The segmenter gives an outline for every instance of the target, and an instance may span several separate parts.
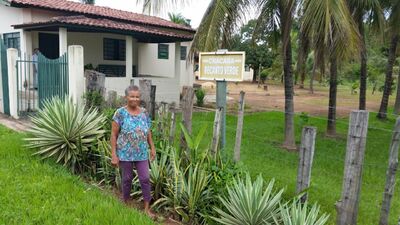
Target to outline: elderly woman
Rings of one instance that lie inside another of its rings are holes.
[[[113,117],[111,138],[112,156],[112,164],[120,167],[122,178],[121,184],[122,188],[122,198],[125,203],[129,200],[133,175],[133,165],[136,168],[143,195],[144,203],[144,209],[147,215],[154,218],[154,215],[151,211],[149,206],[151,199],[151,189],[149,173],[149,148],[150,150],[150,159],[154,160],[156,154],[151,132],[151,121],[148,114],[145,109],[140,107],[140,94],[138,86],[129,86],[125,91],[125,97],[127,102],[126,106],[119,108],[115,113]]]

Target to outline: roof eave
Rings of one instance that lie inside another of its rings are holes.
[[[49,7],[39,6],[31,4],[26,4],[18,3],[11,1],[10,6],[14,7],[25,8],[29,7],[41,9],[45,9],[47,10],[61,12],[76,13],[81,15],[85,15],[92,16],[96,14],[91,13],[75,12],[77,11],[70,10],[56,9]],[[113,17],[101,15],[95,15],[102,18],[112,19],[112,20],[128,22],[154,26],[158,27],[163,28],[173,29],[183,31],[194,33],[196,33],[196,30],[192,28],[181,28],[165,26],[161,26],[157,24],[152,24],[129,20],[125,20]]]

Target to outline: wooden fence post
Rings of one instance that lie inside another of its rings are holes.
[[[240,153],[242,134],[243,125],[244,111],[244,107],[245,105],[244,100],[245,92],[242,91],[240,92],[239,103],[238,118],[235,143],[234,154],[234,161],[236,162],[240,161]]]
[[[142,79],[144,80],[139,80],[139,86],[141,97],[142,104],[146,109],[149,113],[151,113],[150,108],[151,110],[151,80],[150,80]]]
[[[350,115],[350,119],[347,142],[345,163],[343,185],[341,199],[336,203],[337,217],[337,225],[356,225],[357,223],[358,206],[362,177],[362,170],[365,152],[366,140],[368,128],[368,122],[369,112],[362,110],[358,111],[352,111]]]
[[[151,116],[152,119],[155,120],[156,101],[155,98],[156,100],[156,85],[151,85],[150,96],[150,105],[149,103],[150,107],[149,112]]]
[[[211,147],[212,155],[215,156],[218,150],[219,141],[221,132],[221,122],[222,118],[223,108],[221,107],[222,108],[217,108],[216,110],[214,122],[213,131],[212,145]]]
[[[175,109],[172,109],[171,112],[171,121],[170,125],[169,140],[170,144],[173,145],[175,138],[176,122],[176,114]]]
[[[185,128],[188,130],[189,134],[191,134],[192,128],[192,117],[193,107],[194,91],[193,87],[187,86],[183,86],[182,97],[182,122]],[[186,148],[186,144],[185,139],[183,133],[181,135],[181,147]]]
[[[390,209],[391,201],[393,194],[395,186],[396,177],[396,173],[398,166],[398,161],[399,153],[398,155],[400,140],[400,117],[397,118],[392,138],[390,148],[389,163],[387,173],[385,188],[383,196],[383,200],[381,210],[379,225],[387,225],[388,223]]]
[[[315,147],[316,129],[315,127],[304,127],[302,131],[302,136],[300,149],[299,156],[299,160],[297,180],[296,193],[300,193],[309,187],[310,183],[312,165]],[[307,201],[307,193],[304,193],[301,198],[301,202],[303,203]]]

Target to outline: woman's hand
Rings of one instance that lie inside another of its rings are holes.
[[[112,158],[111,163],[114,167],[118,167],[119,164],[119,160],[116,154],[112,154]]]
[[[152,147],[150,153],[150,160],[153,161],[154,161],[154,160],[156,156],[156,152],[154,147]]]

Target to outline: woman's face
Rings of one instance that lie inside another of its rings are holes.
[[[126,98],[128,106],[132,107],[136,107],[140,105],[140,92],[138,91],[130,91],[128,92],[128,96],[126,96]]]

